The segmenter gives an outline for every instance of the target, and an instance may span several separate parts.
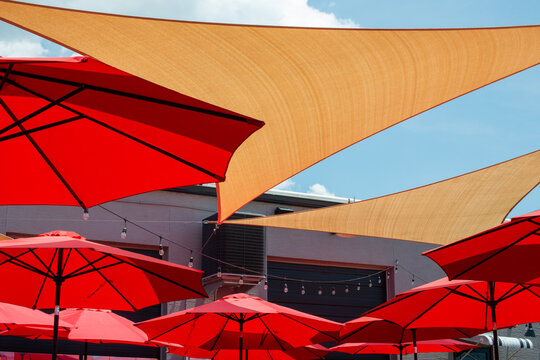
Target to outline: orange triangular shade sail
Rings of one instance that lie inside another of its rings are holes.
[[[540,150],[487,168],[418,188],[381,197],[358,202],[308,211],[265,217],[225,221],[231,223],[288,228],[399,239],[439,244],[447,244],[500,224],[515,205],[540,182]]]
[[[220,221],[263,192],[304,169],[344,148],[408,118],[485,85],[540,63],[540,26],[474,29],[404,30],[322,29],[212,24],[129,17],[70,10],[0,0],[0,19],[25,29],[117,68],[200,100],[264,121],[266,126],[248,139],[236,152],[229,165],[226,181],[218,185]]]

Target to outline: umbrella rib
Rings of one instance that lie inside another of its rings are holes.
[[[354,351],[354,354],[358,354],[363,350],[367,348],[367,345],[362,345],[358,350]]]
[[[28,140],[38,152],[43,159],[48,165],[58,178],[79,204],[82,208],[86,209],[85,205],[58,170],[36,142],[30,134],[24,134]],[[4,101],[0,97],[0,104],[5,110],[15,123],[19,122],[14,114]],[[26,131],[22,124],[17,124],[20,130]]]
[[[85,118],[83,116],[77,115],[77,116],[54,122],[24,131],[0,137],[0,142],[6,141],[15,138],[28,134],[44,130],[61,125],[62,125],[78,120]]]
[[[117,260],[125,263],[126,264],[136,268],[146,273],[154,276],[178,286],[202,296],[202,297],[206,297],[207,295],[200,292],[196,290],[194,290],[184,285],[173,280],[151,271],[147,269],[142,268],[142,267],[123,260],[111,254],[105,254]]]
[[[281,348],[283,352],[284,350],[285,352],[285,348],[282,344],[280,340],[271,330],[264,320],[265,319],[259,318],[261,322],[265,327],[268,331],[268,332],[276,341]]]
[[[132,140],[138,142],[138,143],[173,159],[186,165],[191,167],[216,179],[219,181],[223,181],[225,179],[219,175],[215,174],[210,171],[190,162],[175,155],[167,151],[128,134],[105,123],[91,117],[64,104],[60,103],[59,102],[58,106],[70,111],[106,128]],[[47,101],[52,102],[53,100],[45,96],[23,86],[15,83],[13,85],[18,87],[30,93]],[[8,81],[11,85],[12,82],[9,79]]]
[[[209,115],[247,123],[252,123],[252,121],[246,117],[203,108],[170,101],[132,93],[107,88],[73,81],[53,78],[46,76],[18,71],[12,71],[12,74],[19,76],[56,83],[73,86],[85,86],[87,89],[99,92],[106,93],[123,97],[150,102],[171,107],[173,107]],[[0,72],[4,72],[6,71],[0,68]]]
[[[198,315],[193,315],[194,317],[180,324],[176,325],[175,325],[171,328],[155,336],[148,340],[154,340],[176,329],[188,323],[197,320],[200,316],[201,318],[202,314],[196,314]]]
[[[65,276],[63,277],[66,278],[71,278],[88,274],[93,272],[97,270],[101,270],[115,266],[122,264],[124,263],[120,262],[115,262],[117,263],[106,264],[108,265],[96,266],[94,265],[94,267],[95,268],[82,271],[82,269],[87,267],[89,266],[84,266]],[[95,264],[98,261],[94,261],[93,264]]]
[[[46,273],[39,269],[19,259],[18,260],[18,256],[22,256],[24,254],[21,254],[16,257],[14,257],[0,250],[0,254],[2,254],[9,258],[10,259],[8,259],[2,263],[2,265],[8,262],[25,269],[42,275],[47,276],[48,273]],[[25,254],[26,254],[32,250],[30,250],[24,253]]]
[[[65,258],[64,263],[61,270],[61,274],[64,274],[64,272],[67,266],[70,255],[72,254],[73,248],[69,248],[68,251],[67,256]],[[62,277],[65,279],[65,276]]]
[[[125,296],[125,295],[114,286],[111,281],[102,274],[100,270],[96,269],[94,265],[90,264],[91,267],[95,269],[95,270],[104,280],[106,282],[111,286],[111,288],[115,290],[134,311],[138,310],[137,309]],[[86,261],[89,263],[91,262],[78,250],[80,249],[75,249],[78,254]]]
[[[301,324],[302,325],[307,327],[311,329],[319,332],[337,341],[339,339],[323,331],[321,331],[317,329],[298,320],[291,317],[286,314],[282,314],[282,316],[286,317]]]
[[[524,290],[525,290],[531,293],[535,296],[539,298],[540,298],[540,296],[538,294],[531,290],[532,285],[528,285]]]
[[[474,289],[467,285],[468,289],[469,288],[479,296],[481,297],[479,298],[475,297],[469,294],[464,293],[456,289],[447,288],[445,289],[450,290],[450,292],[460,296],[468,298],[472,300],[478,301],[482,303],[487,303],[489,300],[479,293]]]
[[[51,268],[52,270],[52,265],[56,256],[58,250],[55,250],[54,254],[49,265],[50,266],[45,266],[47,269],[47,274],[43,277],[43,281],[40,288],[35,300],[33,307],[34,308],[36,308],[40,297],[48,277],[49,272],[51,272],[52,274]],[[37,257],[37,256],[32,250],[32,254]],[[37,258],[42,262],[41,259]],[[52,275],[50,278],[52,279]]]
[[[53,107],[68,99],[69,98],[74,96],[84,90],[83,86],[76,89],[55,100],[46,99],[49,103],[46,105],[25,116],[18,120],[14,123],[6,126],[2,129],[0,129],[0,134],[4,133],[9,130],[23,123]],[[12,80],[6,80],[12,85],[20,88],[24,88],[23,86],[19,86],[19,84]]]
[[[344,342],[344,340],[348,338],[366,328],[369,326],[374,324],[374,322],[370,322],[354,330],[345,336],[340,338],[340,342]],[[383,320],[386,321],[388,320]]]
[[[483,259],[472,265],[468,268],[462,271],[455,276],[455,278],[459,277],[472,270],[473,269],[490,260],[494,257],[507,250],[518,243],[530,236],[535,234],[538,229],[536,229],[519,238],[515,241]]]
[[[64,276],[64,277],[68,278],[69,277],[73,277],[79,275],[77,273],[88,267],[90,267],[90,263],[86,263],[88,264],[83,265],[79,268]],[[95,264],[108,256],[106,254],[105,255],[104,253],[101,257],[91,262],[91,264]]]
[[[520,293],[524,291],[528,291],[538,297],[539,296],[532,291],[530,289],[533,285],[529,285],[525,286],[524,284],[516,284],[496,301],[497,304]],[[513,293],[509,293],[515,289],[520,286],[521,286],[521,288]]]
[[[211,351],[213,351],[219,340],[219,339],[223,333],[227,324],[230,320],[230,318],[226,317],[226,320],[223,326],[215,338],[215,340],[211,347],[210,348]]]
[[[1,91],[6,82],[7,79],[11,72],[13,68],[14,64],[10,64],[8,67],[7,72],[6,70],[3,76],[2,75],[2,80],[0,84],[0,91]]]
[[[404,328],[408,328],[412,323],[419,319],[427,313],[433,308],[441,302],[446,298],[453,292],[450,291],[447,293],[442,297],[440,299],[436,301],[423,311],[417,316],[404,326]]]
[[[202,167],[160,148],[145,141],[136,137],[126,133],[107,124],[103,122],[88,116],[84,116],[89,120],[110,130],[130,139],[136,142],[171,158],[188,166],[192,168],[208,175],[216,179],[221,182],[225,178]]]
[[[459,240],[447,245],[439,247],[435,249],[427,251],[426,253],[434,253],[439,251],[444,250],[462,243],[467,242],[479,237],[484,236],[493,232],[499,231],[499,226],[492,228],[483,232],[464,239]],[[525,219],[521,219],[519,220],[511,223],[506,226],[509,227],[514,226],[525,221],[527,220]]]

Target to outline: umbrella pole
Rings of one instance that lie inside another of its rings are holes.
[[[57,272],[54,280],[56,284],[55,302],[54,317],[53,341],[52,360],[57,360],[58,333],[59,323],[60,300],[62,279],[61,276],[63,261],[63,250],[61,247],[58,251],[57,268]]]
[[[403,348],[404,347],[400,346],[399,349],[400,352],[399,357],[400,360],[403,360]]]
[[[240,320],[240,330],[239,347],[239,360],[242,360],[243,342],[243,320]]]
[[[84,360],[87,360],[88,352],[88,343],[89,342],[85,341],[85,347],[84,356]]]
[[[414,352],[414,360],[418,360],[417,348],[416,335],[416,329],[412,329],[413,342]]]
[[[492,320],[493,328],[493,356],[494,360],[499,360],[498,338],[498,334],[496,320],[496,312],[495,289],[495,285],[493,281],[489,281],[490,298],[489,305],[491,309]]]

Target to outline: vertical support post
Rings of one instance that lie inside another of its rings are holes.
[[[240,330],[239,347],[239,360],[242,360],[243,342],[243,321],[244,323],[243,317],[240,321]]]
[[[416,329],[412,329],[413,342],[414,352],[414,360],[418,360],[417,348],[416,333]]]
[[[56,289],[55,300],[54,318],[53,341],[52,360],[57,360],[58,335],[59,319],[60,303],[61,287],[63,279],[62,278],[63,254],[63,248],[59,248],[57,255],[57,272],[55,278]]]
[[[492,280],[488,282],[489,290],[489,305],[491,309],[492,320],[493,328],[493,360],[499,360],[498,338],[498,334],[496,318],[496,312],[495,289],[495,284]]]

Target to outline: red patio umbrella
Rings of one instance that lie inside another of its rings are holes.
[[[223,181],[231,155],[247,137],[262,126],[261,122],[186,96],[116,69],[89,57],[55,58],[0,58],[0,149],[4,173],[11,174],[0,179],[0,205],[35,204],[80,206],[84,209],[108,201],[144,192],[185,185]]]
[[[246,349],[243,351],[244,359],[247,360],[251,359],[264,360],[303,360],[324,359],[325,355],[331,352],[331,350],[319,344],[314,344],[288,350],[284,351],[280,350]],[[190,357],[201,358],[206,358],[214,360],[221,360],[238,359],[240,355],[238,349],[227,349],[211,351],[191,348],[169,346],[168,349],[169,353]]]
[[[540,268],[537,263],[540,250],[540,210],[513,218],[510,221],[491,229],[445,246],[423,253],[436,262],[446,273],[450,279],[462,279],[511,282],[540,284]]]
[[[340,343],[406,343],[418,340],[424,341],[451,338],[466,338],[474,336],[484,332],[483,328],[479,329],[463,327],[432,327],[410,328],[404,327],[392,321],[365,316],[346,322],[340,331]]]
[[[399,343],[395,344],[383,343],[346,343],[330,348],[331,351],[336,351],[351,354],[392,354],[399,355],[401,360],[404,354],[405,355],[416,353],[458,352],[480,347],[457,340],[449,339],[438,339],[440,340],[418,341],[415,346],[411,343]]]
[[[9,240],[0,242],[0,289],[0,300],[34,308],[55,308],[54,326],[57,330],[60,307],[84,307],[134,311],[152,305],[175,300],[207,296],[201,284],[202,272],[190,268],[142,255],[88,241],[76,233],[60,231],[56,231],[31,238]],[[53,360],[56,353],[57,331],[53,337]]]
[[[154,340],[179,344],[183,346],[201,348],[206,350],[227,349],[238,350],[240,360],[244,349],[270,349],[285,350],[315,343],[336,340],[341,324],[285,307],[274,304],[246,294],[234,294],[208,304],[200,306],[136,324],[148,334],[150,340]]]
[[[401,293],[395,298],[365,313],[366,315],[392,321],[404,327],[414,328],[435,327],[466,327],[480,329],[487,331],[493,330],[494,336],[494,359],[498,360],[497,329],[525,323],[531,323],[540,321],[540,287],[534,285],[464,280],[457,280],[449,281],[447,277]]]
[[[0,329],[2,336],[7,332],[29,327],[42,327],[43,329],[47,329],[52,332],[53,317],[52,316],[41,311],[7,303],[0,302]],[[59,325],[64,330],[68,330],[71,326],[63,320]]]

